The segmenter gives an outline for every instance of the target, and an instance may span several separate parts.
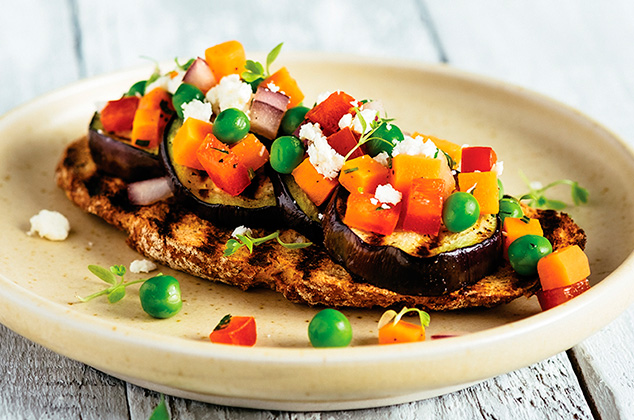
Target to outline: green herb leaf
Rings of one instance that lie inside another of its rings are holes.
[[[181,65],[178,61],[178,58],[174,58],[174,60],[178,69],[182,71],[187,71],[191,65],[192,65],[195,60],[194,58],[189,59],[188,61]]]
[[[312,245],[312,242],[300,243],[284,243],[279,237],[280,231],[276,231],[263,237],[257,238],[252,237],[249,233],[236,235],[236,238],[229,239],[225,245],[224,256],[231,256],[239,249],[245,245],[251,254],[256,246],[271,240],[277,239],[278,243],[288,249],[297,249],[306,247]]]
[[[237,240],[233,238],[226,242],[225,249],[223,255],[228,256],[232,255],[239,249],[244,245]]]
[[[220,330],[226,328],[229,324],[232,318],[232,314],[228,314],[224,316],[216,326],[214,329],[214,331]]]
[[[306,242],[298,243],[300,242],[290,243],[286,243],[281,240],[278,235],[278,237],[276,238],[279,244],[288,249],[298,249],[305,248],[313,244],[311,243],[313,242]]]
[[[110,271],[117,276],[121,277],[125,275],[126,273],[126,267],[122,265],[115,265],[110,267]]]
[[[382,142],[388,145],[392,145],[392,143],[387,140],[380,137],[374,136],[376,131],[383,123],[387,123],[394,120],[386,117],[379,117],[371,121],[369,125],[370,129],[367,131],[368,123],[361,113],[360,107],[354,107],[353,110],[358,117],[363,132],[356,144],[345,156],[343,160],[348,160],[356,150],[360,148],[364,144],[372,140]]]
[[[112,289],[108,294],[108,302],[113,303],[117,302],[122,299],[125,295],[125,285],[122,284]]]
[[[529,206],[539,208],[548,208],[556,210],[564,209],[567,205],[563,201],[550,199],[545,196],[546,191],[558,185],[569,185],[571,188],[571,195],[574,205],[579,205],[587,203],[589,199],[589,194],[588,190],[580,186],[578,182],[566,179],[559,180],[542,187],[531,183],[525,175],[520,170],[520,176],[528,187],[530,191],[520,197],[519,201],[527,200]]]
[[[249,236],[245,235],[236,235],[236,238],[245,246],[246,246],[250,253],[254,252],[253,251],[254,243],[252,239]]]
[[[278,56],[280,52],[283,45],[283,42],[276,46],[268,53],[266,61],[266,72],[270,74],[269,68],[270,66],[275,60]]]
[[[158,405],[154,409],[150,415],[149,420],[169,420],[171,417],[166,404],[165,399],[165,395],[161,394],[160,400]]]
[[[275,60],[279,54],[282,47],[283,43],[280,43],[269,52],[267,56],[266,63],[266,68],[259,62],[251,60],[247,60],[245,64],[245,70],[240,76],[245,82],[250,83],[257,81],[259,79],[265,79],[270,76],[270,66]]]
[[[88,267],[89,271],[102,280],[111,285],[115,285],[116,281],[116,278],[112,271],[96,265],[89,265]]]
[[[251,60],[247,60],[245,65],[245,69],[252,73],[256,75],[260,74],[264,74],[264,68],[261,63]]]

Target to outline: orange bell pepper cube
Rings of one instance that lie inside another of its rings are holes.
[[[209,66],[217,82],[218,82],[225,76],[232,74],[241,74],[245,71],[246,55],[244,48],[240,42],[232,40],[208,48],[205,52],[205,60]]]
[[[404,199],[407,199],[412,181],[417,178],[440,179],[444,180],[444,188],[442,194],[444,200],[452,193],[455,188],[455,181],[444,155],[435,158],[422,155],[414,155],[398,154],[392,158],[392,183],[395,188],[403,194]]]
[[[581,294],[590,288],[589,283],[587,279],[584,279],[571,285],[561,287],[547,290],[540,290],[536,292],[538,300],[543,311],[547,310],[566,302],[575,297]]]
[[[518,238],[525,235],[536,235],[543,236],[543,231],[540,223],[538,219],[532,219],[527,217],[517,218],[505,217],[502,229],[504,253],[504,257],[508,259],[508,247]]]
[[[396,227],[401,209],[401,201],[395,205],[387,204],[383,204],[377,201],[373,194],[357,193],[351,193],[348,197],[347,202],[347,206],[343,221],[347,226],[383,235],[390,235]]]
[[[162,139],[164,129],[174,111],[171,99],[171,94],[162,88],[157,87],[140,98],[138,107],[134,118],[131,136],[132,143],[137,146],[147,148],[153,148],[158,146]]]
[[[341,169],[339,177],[339,181],[344,188],[351,193],[355,193],[362,192],[371,194],[375,192],[377,186],[387,184],[389,176],[389,169],[384,166],[368,155],[363,156],[346,161]]]
[[[480,214],[495,214],[499,213],[499,195],[497,179],[497,172],[462,172],[458,174],[458,178],[459,190],[464,192],[472,190],[472,193],[480,205]],[[463,150],[463,165],[465,158]]]
[[[214,127],[211,123],[190,117],[185,120],[183,124],[178,130],[172,142],[172,153],[174,162],[191,168],[202,170],[204,169],[198,159],[197,152],[203,142],[208,134],[212,133]]]
[[[422,234],[433,235],[437,235],[440,229],[442,220],[443,200],[444,181],[440,179],[431,179],[419,178],[413,180],[407,201],[405,204],[402,226],[404,230],[413,231]]]
[[[245,167],[254,171],[263,166],[269,159],[269,152],[261,141],[252,133],[248,133],[247,136],[232,146],[231,151],[237,155],[240,161]]]
[[[497,161],[497,157],[495,152],[491,147],[485,146],[470,146],[462,149],[462,155],[461,172],[464,173],[480,171],[481,172],[487,172],[491,171],[493,166]]]
[[[538,262],[537,267],[542,289],[547,290],[570,286],[578,282],[587,278],[590,274],[590,268],[588,258],[582,249],[577,245],[571,245],[559,249],[546,256],[541,258]]]
[[[211,342],[216,343],[253,347],[257,340],[257,330],[254,317],[225,315],[211,333],[209,337]]]
[[[378,334],[378,338],[379,344],[388,344],[403,343],[425,341],[425,329],[418,325],[401,320],[400,320],[395,324],[391,321],[379,329]]]
[[[354,98],[344,92],[338,91],[328,96],[325,100],[318,104],[306,113],[305,118],[313,123],[319,123],[323,133],[327,137],[339,130],[339,121],[344,115],[350,112],[356,102]]]
[[[304,99],[304,95],[300,89],[296,81],[290,74],[286,67],[282,67],[262,82],[261,85],[266,86],[271,82],[281,89],[279,90],[290,98],[288,108],[294,107],[300,104]]]
[[[318,172],[311,163],[309,158],[305,158],[303,162],[292,171],[292,175],[300,188],[306,193],[309,198],[315,205],[319,206],[325,202],[332,193],[338,184],[337,179],[328,179]]]
[[[413,138],[420,136],[426,139],[430,139],[437,147],[450,156],[453,161],[456,166],[461,162],[462,152],[462,146],[447,140],[438,138],[438,137],[428,135],[415,132],[412,135]]]
[[[360,136],[349,127],[346,127],[327,137],[327,141],[332,148],[338,153],[343,156],[347,156],[350,151],[356,147]],[[362,148],[356,148],[349,158],[357,158],[363,156]]]
[[[229,149],[225,144],[221,142],[212,134],[208,134],[197,151],[197,156],[199,161],[215,185],[232,196],[238,196],[251,182],[248,169],[239,161],[238,156]]]
[[[117,100],[107,102],[106,106],[100,111],[100,119],[105,131],[112,132],[126,132],[132,130],[135,114],[139,104],[139,97],[135,96],[128,96]]]

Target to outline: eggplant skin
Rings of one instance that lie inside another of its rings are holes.
[[[374,245],[363,242],[342,220],[342,216],[345,212],[347,193],[343,188],[339,188],[329,203],[323,221],[325,247],[332,259],[346,268],[357,282],[365,282],[403,295],[426,296],[441,296],[477,282],[487,275],[497,271],[501,261],[502,238],[498,223],[496,229],[490,237],[470,246],[440,253],[434,256],[424,257],[413,256],[394,246]]]
[[[158,153],[151,153],[133,146],[122,141],[118,138],[107,133],[100,129],[101,125],[99,118],[99,114],[95,113],[89,127],[88,134],[90,153],[98,169],[102,172],[122,179],[131,182],[160,177],[164,175],[165,171],[159,157]]]

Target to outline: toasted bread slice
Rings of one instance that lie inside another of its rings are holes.
[[[503,266],[494,274],[486,277],[477,283],[442,296],[417,296],[403,295],[353,280],[346,270],[332,261],[321,246],[316,245],[297,250],[289,250],[274,243],[265,243],[255,248],[251,255],[245,248],[230,257],[223,257],[225,244],[230,238],[232,230],[217,227],[170,200],[143,207],[131,205],[127,199],[126,183],[120,179],[103,175],[97,171],[90,154],[86,138],[81,138],[67,147],[57,167],[56,180],[71,201],[85,211],[98,216],[127,234],[128,245],[147,257],[172,268],[203,278],[233,285],[245,290],[254,287],[267,287],[279,292],[292,302],[339,307],[386,307],[402,305],[436,311],[443,311],[474,307],[490,307],[509,302],[519,297],[532,295],[539,287],[538,279],[525,279],[518,277],[508,265]],[[528,209],[528,216],[540,218],[545,234],[556,249],[572,243],[585,247],[586,235],[565,213]],[[280,235],[287,242],[292,242],[299,236],[295,231],[287,230]]]

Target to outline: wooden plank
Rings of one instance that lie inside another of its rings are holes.
[[[35,419],[66,418],[101,419],[107,417],[123,419],[128,417],[128,411],[125,384],[121,381],[106,375],[78,362],[68,359],[23,338],[0,324],[0,390],[0,418],[31,418]]]
[[[39,1],[35,0],[26,0],[11,3],[10,9],[0,13],[0,37],[2,44],[0,51],[0,80],[4,80],[0,102],[0,115],[19,105],[44,93],[63,86],[79,78],[79,69],[75,53],[75,41],[72,22],[72,13],[66,0]]]

